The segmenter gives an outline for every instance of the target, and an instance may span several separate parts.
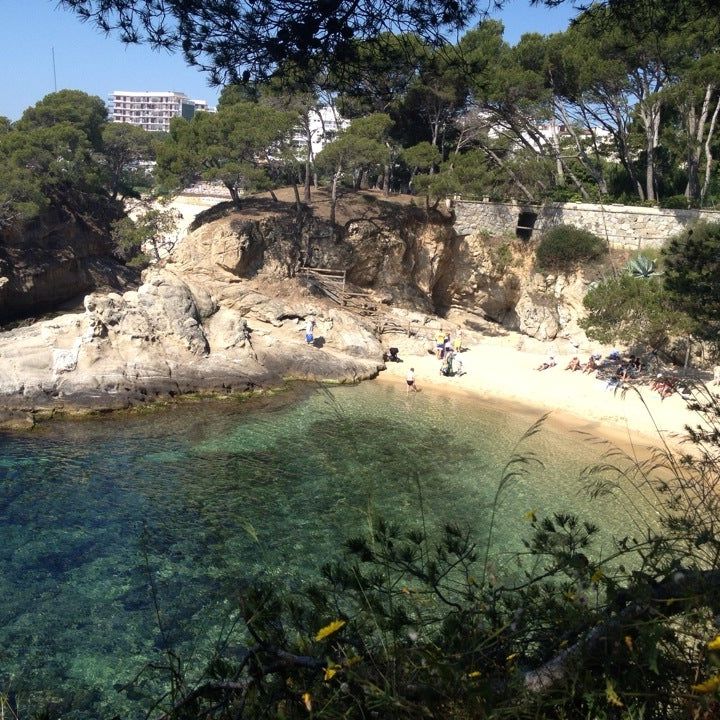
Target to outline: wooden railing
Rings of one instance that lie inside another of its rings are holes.
[[[346,307],[364,315],[376,315],[378,310],[377,306],[367,291],[357,289],[352,291],[346,287],[346,271],[328,268],[310,267],[302,267],[301,272],[310,286],[314,287],[330,299],[339,305]]]
[[[376,330],[380,335],[387,333],[404,334],[408,336],[417,335],[417,328],[409,321],[403,322],[395,316],[387,315],[375,302],[368,291],[357,288],[351,290],[347,287],[345,271],[328,268],[308,267],[301,267],[300,272],[308,284],[316,289],[334,302],[357,313],[374,319]]]

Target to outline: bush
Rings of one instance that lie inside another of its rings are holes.
[[[698,222],[671,238],[663,251],[665,266],[665,286],[677,306],[683,310],[697,322],[696,332],[710,339],[717,339],[720,328],[720,223]]]
[[[698,200],[688,198],[684,195],[674,195],[672,196],[666,197],[659,200],[659,207],[665,209],[684,209],[695,208],[699,206]]]
[[[591,232],[567,225],[562,225],[551,229],[543,235],[536,250],[536,263],[539,269],[566,269],[583,262],[600,257],[607,252],[606,242]]]

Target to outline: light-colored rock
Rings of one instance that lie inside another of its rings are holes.
[[[67,315],[0,334],[0,403],[7,419],[28,416],[39,410],[80,407],[109,408],[192,391],[224,391],[276,385],[286,379],[307,379],[346,382],[373,376],[382,365],[382,348],[374,335],[371,322],[309,294],[300,281],[285,274],[280,282],[282,251],[272,247],[273,262],[266,269],[262,260],[268,247],[262,226],[236,225],[233,220],[213,222],[185,240],[177,257],[145,271],[141,287],[124,293],[93,293],[85,297],[83,314]],[[304,317],[317,315],[316,345],[308,348],[304,336]],[[292,252],[293,238],[284,240],[284,252]]]

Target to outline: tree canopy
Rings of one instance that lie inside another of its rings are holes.
[[[671,238],[663,253],[665,264],[665,285],[677,305],[688,313],[697,323],[697,333],[717,342],[720,329],[720,223],[699,222],[692,227]]]
[[[290,62],[301,68],[318,58],[337,67],[354,63],[358,57],[358,41],[376,38],[386,32],[414,32],[434,43],[441,42],[442,31],[455,31],[467,25],[479,9],[476,0],[411,0],[404,2],[389,0],[325,0],[309,3],[304,0],[210,0],[200,3],[190,0],[161,1],[157,0],[62,0],[62,4],[72,9],[83,19],[92,21],[105,31],[116,31],[126,43],[147,42],[157,47],[181,50],[188,62],[209,71],[214,81],[226,83],[267,76],[281,64]]]
[[[136,127],[107,124],[107,111],[101,99],[76,90],[63,90],[48,95],[26,111],[17,123],[4,123],[0,132],[0,225],[18,224],[30,220],[51,209],[83,213],[102,217],[113,200],[135,193],[135,186],[148,182],[138,167],[139,161],[152,157],[153,149],[149,134]]]
[[[271,186],[268,171],[273,153],[292,130],[298,118],[294,113],[281,111],[269,106],[240,100],[224,104],[217,113],[198,113],[189,121],[182,118],[172,119],[169,139],[159,147],[157,159],[159,181],[172,188],[184,187],[199,179],[221,181],[228,189],[234,201],[239,204],[241,191],[264,189]]]

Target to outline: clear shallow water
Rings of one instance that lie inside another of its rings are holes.
[[[203,656],[196,637],[214,637],[228,613],[229,601],[243,584],[263,576],[297,589],[352,535],[360,532],[377,516],[419,524],[421,499],[430,523],[456,522],[484,529],[502,467],[534,417],[508,414],[470,399],[422,393],[408,396],[403,386],[368,384],[252,403],[197,403],[162,412],[47,425],[30,435],[0,437],[0,693],[15,690],[26,709],[41,698],[63,699],[56,714],[70,718],[142,717],[149,697],[157,697],[159,687],[145,680],[128,692],[117,691],[164,648],[150,589],[152,580],[168,637],[190,659]],[[566,433],[546,429],[524,446],[541,456],[546,466],[513,483],[503,495],[493,549],[499,567],[529,532],[526,512],[575,511],[602,524],[609,534],[626,535],[631,528],[626,501],[609,498],[591,503],[577,478],[581,468],[598,457],[599,450]]]

